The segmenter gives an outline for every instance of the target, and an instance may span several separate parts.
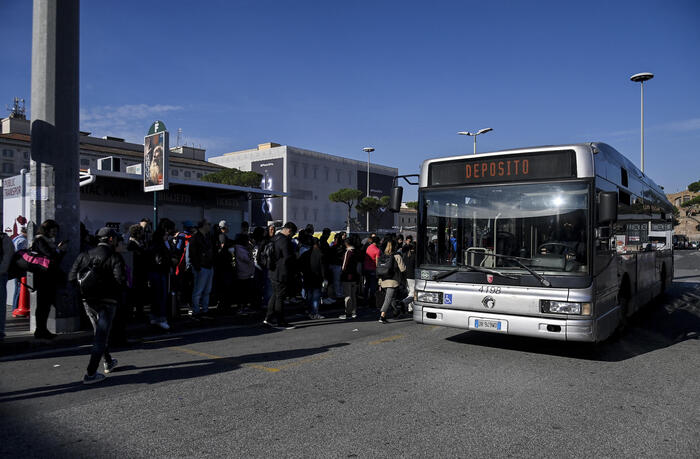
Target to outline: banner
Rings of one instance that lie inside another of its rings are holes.
[[[167,130],[149,135],[144,138],[144,162],[143,171],[145,192],[159,191],[168,189],[169,166],[169,138]]]
[[[262,174],[261,187],[264,190],[275,190],[279,191],[283,189],[284,167],[284,161],[281,157],[274,159],[251,162],[251,170]],[[266,226],[269,221],[278,220],[283,220],[283,203],[282,198],[265,198],[258,200],[254,200],[252,204],[252,222],[253,226]]]

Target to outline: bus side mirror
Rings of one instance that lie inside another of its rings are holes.
[[[604,225],[617,222],[618,196],[617,192],[602,192],[599,194],[598,215],[598,222],[600,225]]]
[[[391,198],[389,208],[391,212],[399,212],[401,207],[403,191],[403,188],[400,186],[393,186],[391,190]]]

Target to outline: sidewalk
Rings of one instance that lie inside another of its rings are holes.
[[[29,330],[29,318],[13,318],[11,312],[11,308],[7,306],[6,336],[4,341],[0,341],[0,357],[4,357],[31,352],[49,350],[91,344],[93,336],[92,329],[57,335],[54,340],[37,340]],[[127,338],[137,342],[147,337],[158,336],[171,336],[203,329],[237,326],[248,326],[261,324],[264,317],[263,311],[247,315],[240,315],[233,312],[219,313],[216,307],[210,307],[211,318],[194,321],[184,313],[176,320],[170,322],[170,330],[166,331],[149,323],[132,321],[127,324]],[[293,302],[286,305],[285,312],[290,322],[301,320],[307,320],[304,303]],[[342,306],[339,302],[332,305],[323,305],[320,312],[327,317],[337,316],[343,312]]]

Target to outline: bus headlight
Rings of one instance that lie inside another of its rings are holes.
[[[583,315],[591,315],[591,303],[557,301],[553,300],[540,300],[540,309],[542,313],[570,314]]]
[[[419,302],[439,304],[443,303],[442,302],[442,292],[416,291],[416,300]]]

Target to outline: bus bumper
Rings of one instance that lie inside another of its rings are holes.
[[[595,341],[594,321],[590,319],[557,319],[499,314],[477,311],[471,311],[437,308],[413,303],[413,317],[415,322],[430,325],[437,325],[462,329],[540,338],[564,341],[570,341],[591,342]],[[479,328],[477,320],[499,322],[499,329],[489,329]]]

